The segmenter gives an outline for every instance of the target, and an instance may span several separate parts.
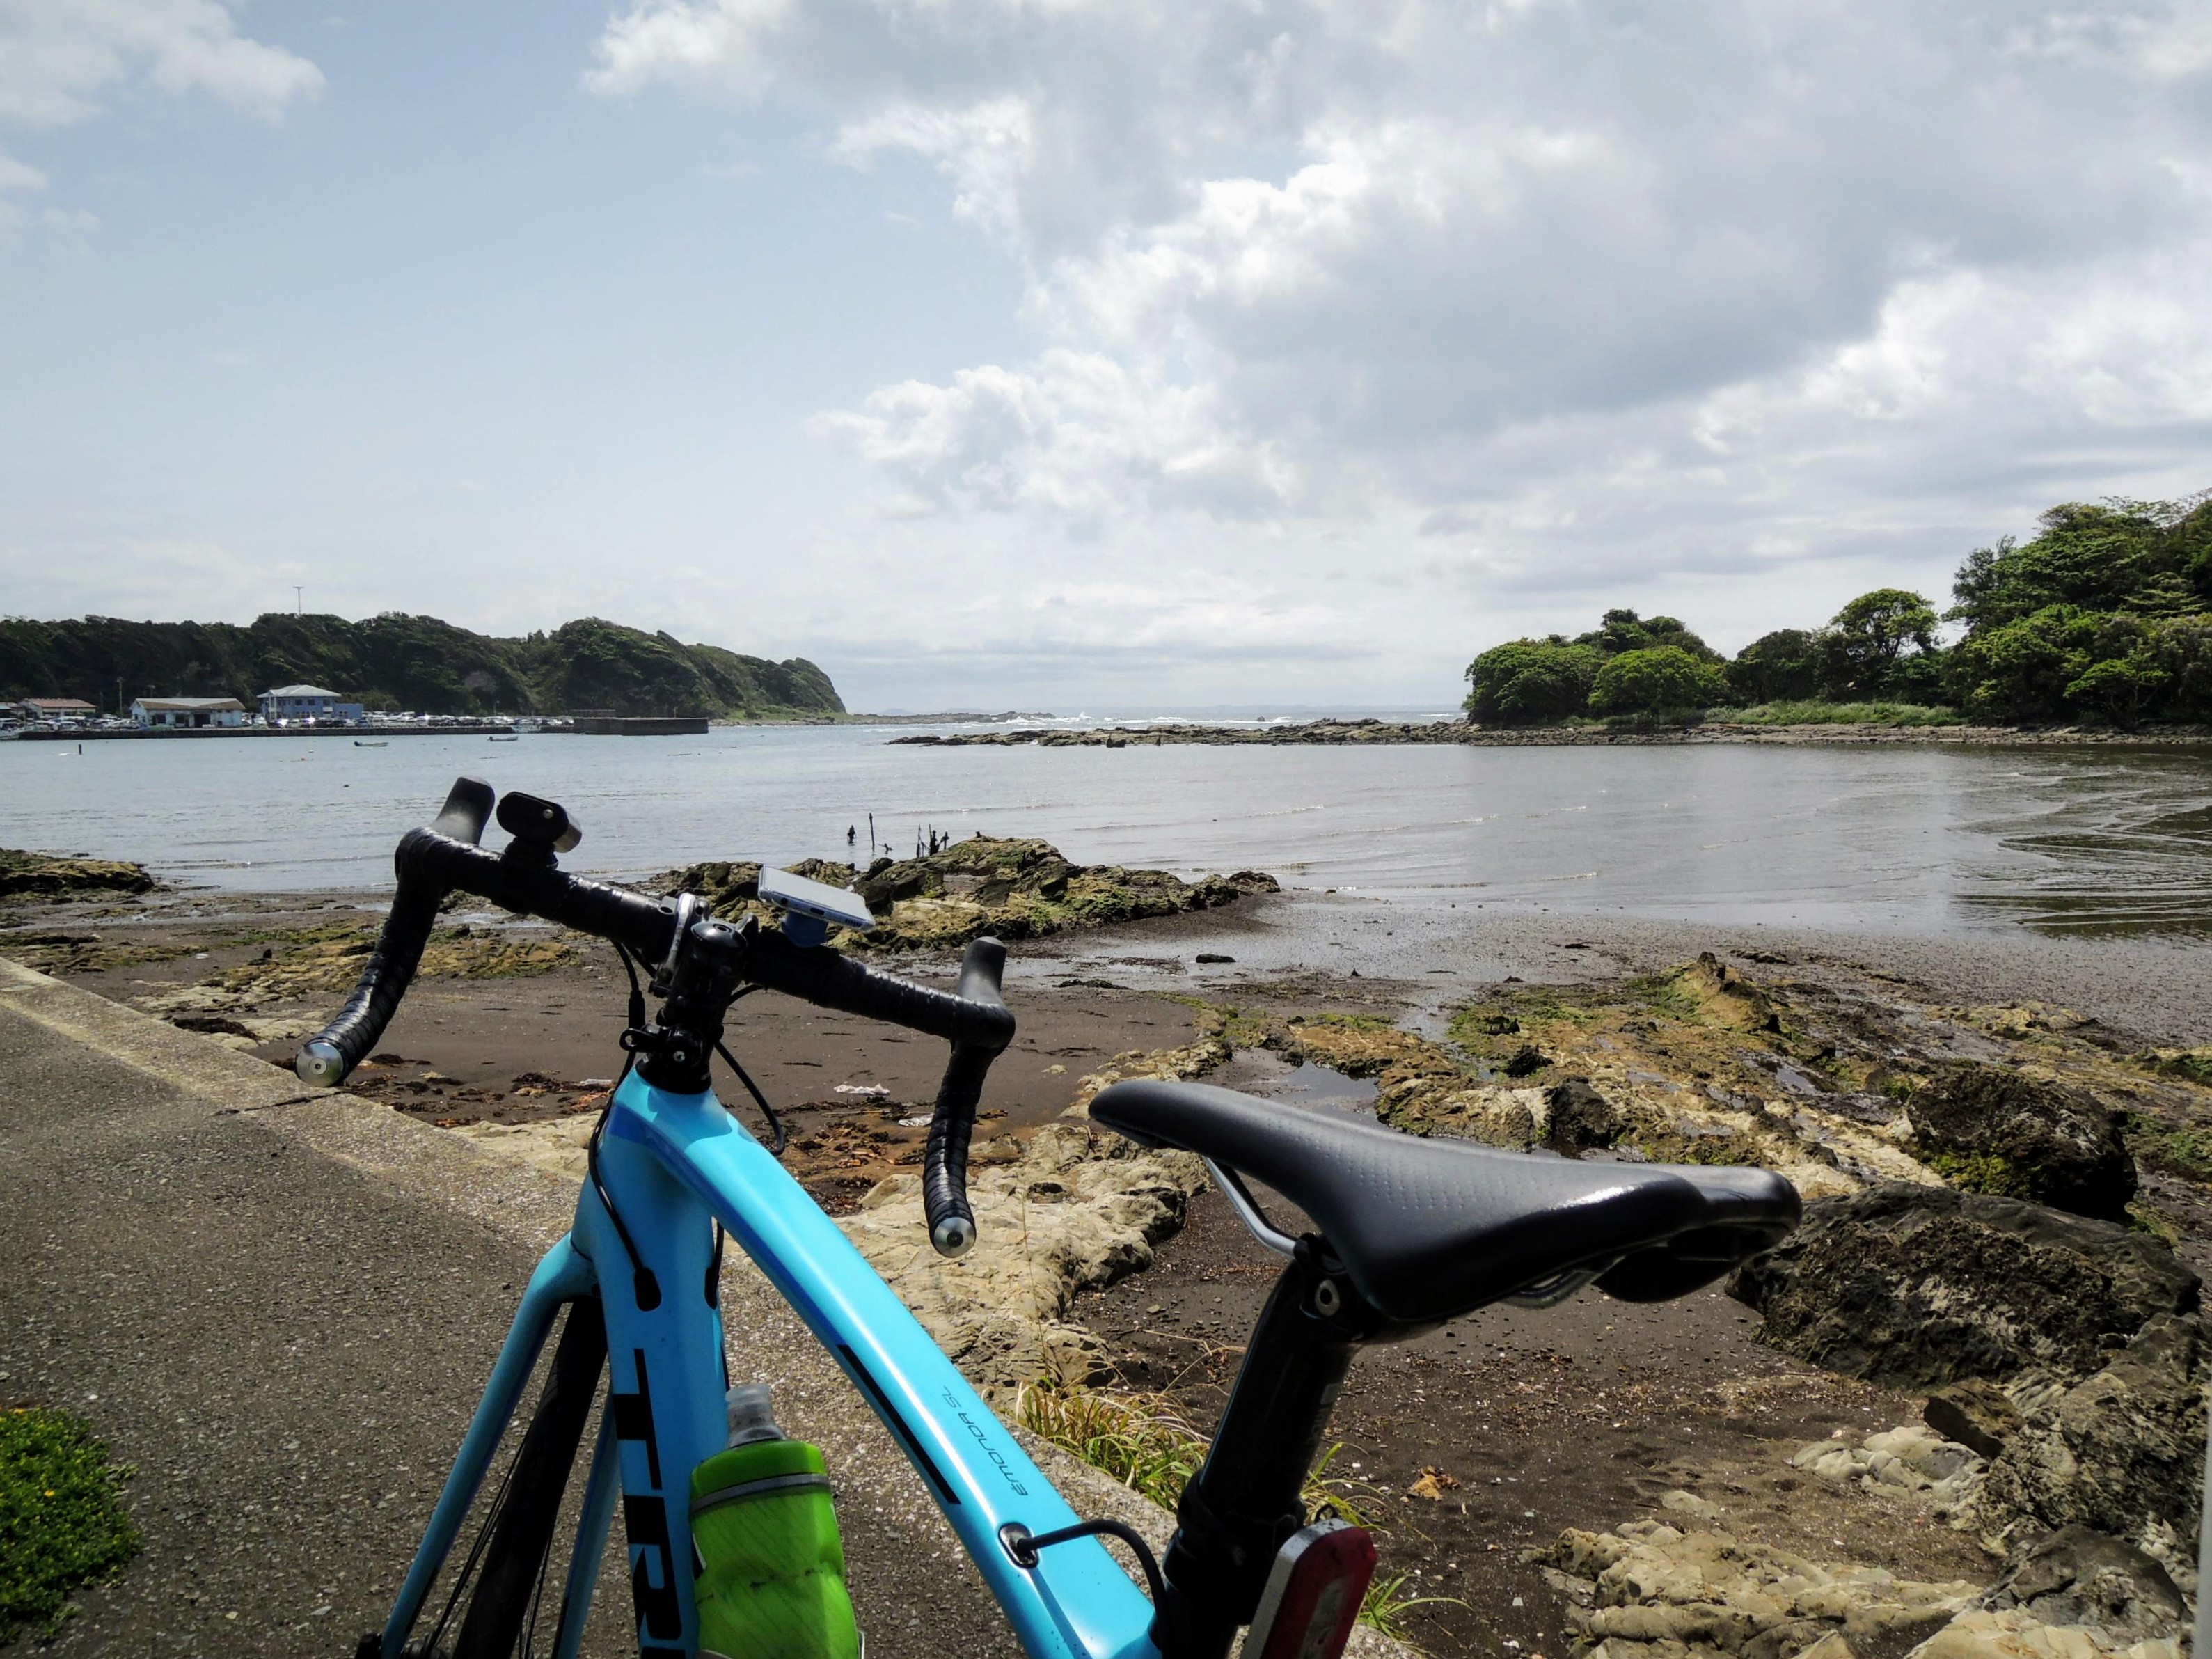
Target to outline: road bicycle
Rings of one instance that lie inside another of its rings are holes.
[[[384,1629],[362,1638],[357,1659],[509,1659],[518,1652],[576,1656],[619,1498],[641,1659],[687,1659],[701,1651],[690,1476],[725,1446],[728,1364],[718,1297],[724,1239],[734,1239],[831,1355],[905,1452],[1032,1659],[1225,1659],[1243,1631],[1243,1659],[1338,1659],[1376,1559],[1364,1530],[1308,1513],[1300,1493],[1358,1349],[1408,1337],[1498,1302],[1548,1307],[1589,1285],[1627,1301],[1662,1301],[1698,1289],[1786,1235],[1800,1214],[1795,1188],[1765,1170],[1573,1161],[1409,1136],[1347,1116],[1304,1110],[1201,1084],[1125,1081],[1095,1097],[1091,1120],[1146,1146],[1196,1152],[1253,1235],[1285,1257],[1202,1468],[1187,1486],[1162,1559],[1127,1526],[1079,1517],[903,1304],[778,1159],[783,1133],[770,1106],[721,1040],[734,1000],[763,988],[945,1038],[951,1047],[924,1151],[925,1222],[934,1249],[957,1258],[976,1240],[964,1182],[969,1137],[988,1068],[1015,1031],[1000,990],[1005,950],[988,938],[968,946],[956,994],[887,975],[827,943],[832,922],[864,929],[872,920],[857,896],[769,871],[760,886],[781,924],[717,920],[696,894],[656,898],[558,869],[581,833],[558,804],[514,792],[497,801],[504,850],[479,846],[495,800],[488,783],[460,778],[434,821],[400,840],[392,912],[349,1000],[295,1059],[304,1082],[336,1087],[374,1047],[407,989],[442,902],[457,890],[611,942],[631,973],[626,1067],[592,1135],[572,1230],[537,1267]],[[568,1310],[534,1412],[459,1565],[450,1559],[561,1310]],[[551,1586],[553,1539],[586,1427],[605,1392],[562,1583]],[[717,1054],[767,1118],[764,1141],[723,1109],[709,1077]],[[1275,1226],[1247,1182],[1269,1188],[1314,1224],[1297,1237]],[[1103,1546],[1111,1536],[1133,1552],[1145,1589]],[[641,964],[659,1006],[648,1019]]]

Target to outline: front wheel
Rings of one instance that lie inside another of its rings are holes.
[[[594,1295],[572,1301],[535,1412],[471,1548],[429,1631],[413,1636],[399,1656],[386,1656],[380,1632],[362,1638],[354,1659],[509,1659],[537,1650],[534,1638],[526,1646],[526,1632],[535,1632],[545,1612],[556,1620],[561,1610],[543,1608],[547,1565],[564,1498],[604,1370],[607,1349],[602,1305]]]
[[[532,1620],[543,1589],[546,1564],[568,1480],[605,1364],[607,1347],[602,1307],[595,1296],[573,1302],[538,1407],[493,1514],[487,1519],[489,1539],[477,1584],[454,1645],[453,1659],[512,1659],[526,1623]]]

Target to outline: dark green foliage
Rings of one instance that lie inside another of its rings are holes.
[[[1938,614],[1923,595],[1898,588],[1875,589],[1849,602],[1820,629],[1781,629],[1759,637],[1725,665],[1677,620],[1608,610],[1599,628],[1572,639],[1519,640],[1484,653],[1468,667],[1470,715],[1480,724],[1520,725],[1559,720],[1586,713],[1667,718],[1731,702],[1752,720],[1889,718],[1877,711],[1907,707],[1933,723],[1968,717],[2008,722],[2088,721],[2125,728],[2152,721],[2212,723],[2212,490],[2179,501],[2061,504],[2043,515],[2039,533],[2024,544],[2006,538],[1972,552],[1958,571],[1949,620],[1966,623],[1965,636],[1948,648],[1937,641]]]
[[[2023,544],[2006,539],[1972,553],[1958,572],[1952,617],[1967,623],[1967,635],[1950,653],[1946,674],[1954,700],[1979,717],[2021,721],[2088,719],[2125,727],[2150,720],[2206,721],[2212,713],[2212,495],[2166,502],[2121,501],[2062,504],[2043,515],[2040,533]]]
[[[1720,667],[1677,647],[1669,645],[1628,651],[1609,659],[1597,674],[1589,702],[1592,710],[1603,714],[1688,715],[1727,698],[1728,679]]]
[[[75,695],[110,710],[126,709],[131,697],[147,695],[233,696],[252,707],[258,693],[281,684],[307,681],[359,698],[366,706],[432,714],[560,713],[586,708],[629,714],[844,712],[828,676],[804,659],[776,663],[588,618],[518,640],[482,636],[433,617],[387,613],[355,623],[336,616],[267,614],[251,625],[135,623],[97,617],[58,623],[0,618],[0,697]]]
[[[2205,556],[2212,532],[2212,501],[2194,497],[2174,502],[2108,501],[2100,504],[2064,503],[2043,515],[2041,533],[2023,545],[2007,538],[1971,554],[1957,574],[1953,618],[1966,621],[1975,633],[2015,622],[2053,605],[2166,617],[2203,609],[2212,595]]]
[[[1605,655],[1593,646],[1567,643],[1555,637],[1548,641],[1521,640],[1509,642],[1480,654],[1466,672],[1472,688],[1465,705],[1473,720],[1482,725],[1517,726],[1553,721],[1584,712]]]
[[[1475,724],[1516,726],[1551,722],[1589,713],[1601,672],[1609,660],[1625,653],[1669,650],[1698,663],[1720,663],[1720,656],[1675,617],[1641,618],[1634,610],[1615,609],[1605,612],[1600,627],[1571,641],[1560,635],[1510,641],[1482,653],[1465,671],[1472,688],[1464,705]],[[1702,701],[1724,701],[1725,688],[1720,695]]]
[[[2171,673],[2160,662],[2160,644],[2172,628],[2128,612],[2100,612],[2069,605],[2052,605],[2008,623],[1969,635],[1954,653],[1954,684],[1965,704],[1979,714],[2013,720],[2058,720],[2078,711],[2128,725],[2163,708]],[[2189,644],[2203,638],[2198,627],[2172,631],[2177,659],[2189,655]]]
[[[1732,696],[1745,705],[1813,700],[1820,696],[1821,659],[1819,635],[1807,629],[1784,629],[1765,635],[1745,647],[1726,668]]]
[[[111,1573],[138,1552],[140,1538],[119,1498],[118,1484],[127,1472],[115,1468],[87,1425],[66,1413],[30,1406],[0,1412],[0,1644],[21,1633],[51,1634],[67,1615],[69,1594]]]
[[[1874,590],[1849,602],[1833,618],[1823,638],[1824,693],[1837,702],[1896,695],[1890,684],[1892,674],[1909,654],[1933,650],[1938,617],[1922,595],[1899,588]]]
[[[1668,616],[1641,619],[1634,610],[1617,609],[1605,611],[1599,629],[1577,637],[1575,644],[1595,647],[1609,657],[1632,651],[1672,646],[1700,659],[1718,661],[1721,657],[1677,619]]]

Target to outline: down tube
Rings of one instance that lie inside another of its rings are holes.
[[[997,1535],[1011,1522],[1037,1534],[1073,1523],[1077,1516],[909,1311],[799,1183],[708,1094],[684,1097],[656,1091],[634,1074],[623,1088],[607,1133],[643,1143],[708,1206],[836,1358],[901,1443],[983,1576],[1031,1659],[1156,1659],[1150,1603],[1100,1543],[1086,1538],[1050,1549],[1033,1571],[1015,1566]]]

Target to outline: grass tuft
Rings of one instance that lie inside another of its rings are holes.
[[[119,1486],[131,1471],[112,1464],[88,1424],[68,1413],[40,1407],[21,1407],[0,1413],[0,1644],[27,1631],[40,1637],[52,1635],[70,1613],[70,1593],[117,1570],[142,1547],[139,1534],[121,1503]]]
[[[1027,1428],[1162,1506],[1172,1510],[1188,1481],[1203,1463],[1209,1443],[1160,1395],[1116,1395],[1073,1385],[1032,1384],[1021,1390],[1017,1410],[1018,1420]]]
[[[1073,1384],[1033,1383],[1020,1391],[1016,1419],[1024,1427],[1170,1510],[1203,1463],[1210,1443],[1182,1417],[1164,1395],[1112,1395]],[[1350,1524],[1378,1533],[1384,1530],[1366,1504],[1384,1496],[1381,1488],[1364,1480],[1329,1473],[1344,1446],[1339,1442],[1323,1453],[1306,1480],[1301,1497],[1310,1514],[1329,1511]],[[1359,1620],[1401,1641],[1395,1622],[1408,1608],[1449,1598],[1404,1596],[1407,1574],[1371,1583]]]
[[[1406,1594],[1406,1587],[1412,1574],[1401,1573],[1387,1578],[1378,1577],[1370,1583],[1358,1621],[1374,1629],[1388,1638],[1414,1647],[1403,1627],[1404,1615],[1413,1608],[1426,1605],[1450,1605],[1466,1607],[1468,1604],[1458,1598]]]

